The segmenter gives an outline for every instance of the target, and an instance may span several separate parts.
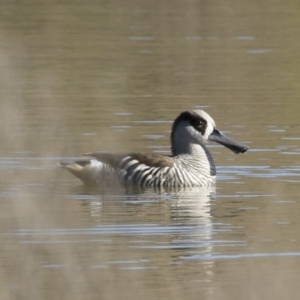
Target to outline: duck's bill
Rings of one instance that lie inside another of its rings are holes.
[[[229,138],[217,129],[214,129],[214,130],[208,139],[211,141],[218,143],[226,147],[235,153],[235,154],[244,153],[250,148],[243,144],[233,140]]]

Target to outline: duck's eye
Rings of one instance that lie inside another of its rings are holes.
[[[205,130],[206,126],[206,121],[201,118],[197,119],[192,122],[193,127],[198,131],[201,132]]]

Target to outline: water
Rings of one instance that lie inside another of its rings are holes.
[[[0,161],[0,277],[1,299],[175,299],[295,299],[299,294],[299,229],[300,133],[299,112],[299,44],[298,39],[299,9],[295,1],[270,1],[242,3],[235,1],[164,1],[137,2],[121,1],[58,4],[53,1],[20,3],[4,2],[0,3],[0,134],[1,138]],[[218,177],[216,188],[196,188],[169,192],[148,190],[140,194],[123,188],[87,189],[74,177],[57,167],[56,162],[62,159],[76,159],[84,152],[96,150],[118,152],[132,151],[169,153],[169,138],[172,121],[182,111],[194,108],[205,109],[215,120],[219,129],[231,137],[248,145],[250,149],[245,155],[237,155],[215,144],[208,145],[217,166]]]

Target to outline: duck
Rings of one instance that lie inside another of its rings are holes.
[[[165,155],[150,153],[122,153],[94,152],[84,153],[85,159],[72,162],[60,162],[59,165],[70,172],[82,181],[85,185],[105,185],[109,182],[116,181],[122,185],[139,187],[143,188],[160,187],[168,188],[177,187],[206,187],[215,185],[216,181],[216,167],[211,154],[206,147],[206,142],[214,142],[222,145],[226,147],[236,154],[245,153],[249,147],[228,137],[217,128],[215,122],[210,115],[203,110],[197,109],[180,113],[174,121],[172,126],[170,139],[171,147],[171,155]]]

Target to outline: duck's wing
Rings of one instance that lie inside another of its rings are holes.
[[[172,167],[174,163],[174,159],[170,156],[148,153],[146,154],[138,153],[116,154],[101,152],[93,152],[89,153],[85,153],[82,155],[92,157],[101,162],[109,165],[115,169],[122,169],[127,168],[134,163],[135,164],[137,163],[141,165],[143,164],[149,167]]]
[[[150,180],[154,180],[156,175],[157,178],[159,178],[161,174],[167,172],[174,164],[174,159],[170,156],[155,154],[130,153],[126,154],[116,154],[97,152],[92,153],[85,153],[84,155],[93,157],[100,162],[108,165],[117,172],[117,174],[121,182],[130,183],[141,185],[145,184]]]

